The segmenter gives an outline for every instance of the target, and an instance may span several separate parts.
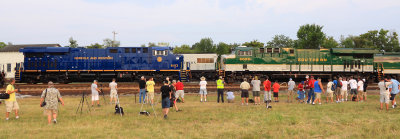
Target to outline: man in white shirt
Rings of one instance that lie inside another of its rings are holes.
[[[112,101],[114,97],[114,102],[117,103],[117,85],[116,80],[117,79],[113,78],[111,83],[109,83],[110,91],[110,104],[112,104]]]
[[[200,88],[200,89],[199,93],[201,97],[201,101],[199,102],[203,102],[203,96],[204,98],[204,102],[208,101],[207,100],[207,88],[206,90],[207,81],[205,81],[205,77],[204,76],[200,78],[201,80],[199,84]]]
[[[255,105],[259,105],[261,104],[260,101],[260,91],[261,81],[257,79],[259,78],[256,76],[255,76],[251,82],[252,87],[253,86],[252,90],[255,103]]]
[[[295,83],[292,79],[291,77],[288,83],[288,102],[292,102],[293,100],[294,91]]]
[[[95,101],[97,101],[97,105],[100,106],[99,100],[99,96],[100,88],[99,90],[97,85],[98,83],[97,79],[96,81],[95,79],[91,86],[92,98],[92,106],[93,106]]]
[[[357,103],[358,99],[357,90],[358,86],[357,85],[357,81],[352,77],[350,77],[349,83],[351,90],[350,89],[351,99],[355,96],[356,96],[356,100],[355,100]]]
[[[331,102],[332,104],[333,100],[333,94],[334,90],[333,92],[332,88],[334,85],[333,81],[331,80],[333,79],[329,79],[329,81],[327,85],[327,92],[326,96],[327,94],[326,99],[327,104],[330,97]]]
[[[340,82],[342,83],[341,94],[342,102],[345,101],[349,100],[346,98],[348,98],[348,94],[347,90],[348,86],[348,81],[347,83],[346,77],[343,77],[342,81]]]
[[[388,86],[391,84],[390,80],[387,82],[384,81],[386,80],[382,78],[378,84],[378,86],[380,89],[380,108],[382,111],[383,107],[383,103],[385,103],[386,106],[386,110],[390,109],[389,108],[389,103],[390,101],[389,96],[390,94],[390,90]]]
[[[363,94],[364,90],[363,88],[364,84],[364,83],[359,76],[357,86],[358,98],[361,98]]]

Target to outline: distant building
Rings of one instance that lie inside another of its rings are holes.
[[[24,56],[22,52],[21,54],[19,51],[21,48],[32,47],[62,47],[58,44],[23,44],[21,45],[9,45],[1,49],[0,50],[0,72],[4,72],[6,73],[6,77],[7,79],[14,78],[17,65],[23,65],[24,60]]]

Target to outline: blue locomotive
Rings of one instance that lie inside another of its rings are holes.
[[[112,78],[118,78],[119,81],[131,81],[136,80],[142,76],[152,76],[156,78],[162,78],[166,76],[170,76],[174,78],[179,78],[183,63],[183,56],[174,54],[173,55],[171,47],[114,47],[103,49],[69,48],[70,47],[28,47],[19,50],[25,55],[24,60],[23,67],[18,67],[18,79],[22,82],[32,83],[45,82],[49,80],[58,82],[87,81],[91,81],[95,79],[102,81],[107,81]]]

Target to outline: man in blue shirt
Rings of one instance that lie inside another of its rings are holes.
[[[391,79],[392,84],[388,86],[390,87],[387,87],[391,89],[390,95],[390,99],[392,102],[392,108],[395,108],[397,105],[395,100],[395,96],[399,93],[399,83],[393,76]]]
[[[334,86],[333,84],[334,89],[333,87],[334,91],[333,89],[334,93],[335,97],[336,95],[336,100],[335,98],[337,104],[339,100],[340,91],[340,87],[338,90],[338,84],[337,77],[333,77],[334,81],[333,79]]]

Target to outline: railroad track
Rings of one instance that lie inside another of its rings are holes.
[[[91,93],[90,87],[91,83],[73,83],[71,84],[55,84],[55,88],[57,88],[62,94],[63,95],[78,95],[83,93],[84,91],[87,95]],[[28,95],[40,95],[45,88],[47,88],[47,84],[18,84],[14,85],[20,90],[19,94]],[[139,87],[137,83],[118,83],[118,93],[121,94],[135,94],[139,93]],[[184,83],[185,94],[186,93],[196,93],[199,91],[199,87],[198,83]],[[225,91],[229,90],[236,91],[240,91],[240,87],[239,89],[240,84],[238,83],[235,83],[231,84],[225,84]],[[98,87],[103,90],[104,94],[109,94],[110,89],[108,87],[108,83],[99,83]],[[209,83],[207,86],[207,91],[212,92],[216,92],[217,90],[216,86],[217,87],[215,83]],[[375,83],[376,84],[371,84],[368,88],[368,90],[377,90],[378,88],[377,84]],[[161,83],[157,83],[155,87],[155,93],[160,93],[159,87],[160,88],[161,87]],[[287,86],[281,86],[281,91],[285,91],[287,88]],[[5,88],[1,88],[0,91],[5,91]],[[326,87],[326,85],[323,86]]]

